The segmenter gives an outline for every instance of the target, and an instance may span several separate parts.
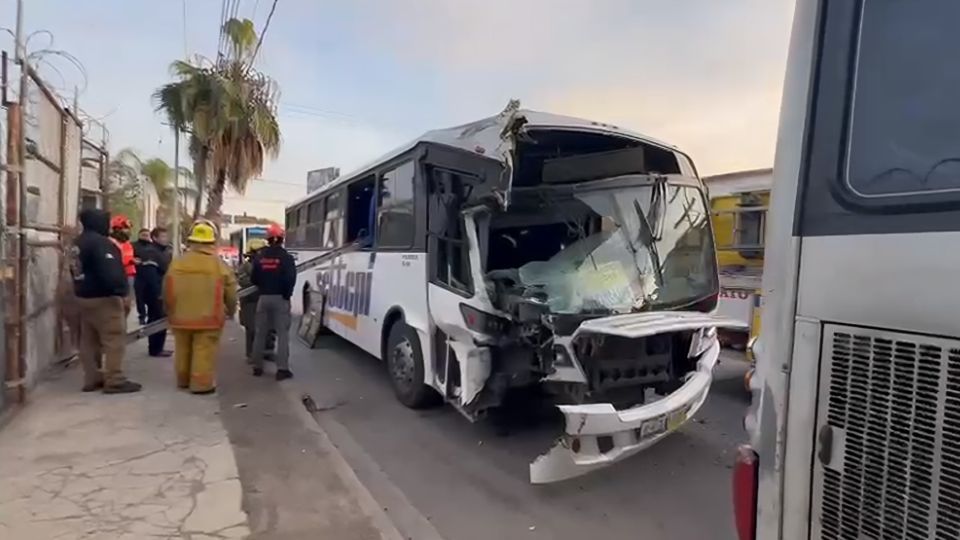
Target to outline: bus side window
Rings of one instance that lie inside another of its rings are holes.
[[[307,207],[307,222],[305,238],[305,244],[309,247],[321,247],[323,238],[323,226],[324,218],[323,205],[324,201],[322,199],[311,202]]]
[[[327,196],[325,203],[325,212],[323,230],[324,240],[323,247],[333,249],[341,246],[343,241],[342,230],[343,232],[343,216],[341,192],[336,192]]]
[[[377,244],[379,248],[412,248],[414,242],[416,225],[414,203],[414,191],[415,161],[408,161],[383,174],[380,182]]]
[[[460,214],[462,202],[473,185],[478,179],[445,169],[435,168],[430,170],[429,176],[430,180],[428,200],[430,220],[428,250],[431,254],[430,277],[432,282],[472,295],[473,289],[469,260],[469,247],[464,229],[464,221]]]
[[[374,196],[376,189],[376,176],[370,176],[354,182],[347,187],[348,201],[346,215],[346,243],[360,241],[361,247],[366,248],[372,247],[375,227],[375,223],[372,212],[375,212],[376,197]]]

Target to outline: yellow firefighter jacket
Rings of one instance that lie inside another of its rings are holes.
[[[237,282],[234,273],[219,257],[214,246],[200,246],[194,245],[183,255],[172,262],[165,276],[163,291],[169,326],[173,329],[210,330],[222,328],[226,318],[234,316],[237,306]]]

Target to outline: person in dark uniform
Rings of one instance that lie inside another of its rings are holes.
[[[151,240],[156,248],[160,251],[161,258],[164,263],[163,268],[168,269],[173,257],[173,249],[170,243],[169,235],[167,229],[163,227],[155,227],[150,234]]]
[[[79,355],[84,374],[83,392],[100,390],[108,394],[128,393],[140,391],[141,385],[127,379],[122,372],[122,365],[126,343],[126,314],[129,310],[129,286],[120,248],[107,236],[111,219],[108,212],[97,209],[85,209],[78,215],[84,231],[75,240],[70,253],[70,269],[73,280],[80,324],[80,348]]]
[[[169,248],[166,244],[166,229],[156,227],[150,234],[150,243],[141,244],[139,255],[140,260],[136,280],[142,284],[141,294],[146,307],[146,323],[150,324],[166,317],[162,297],[162,291],[163,279],[169,266],[172,255]],[[156,357],[169,357],[173,353],[163,349],[167,334],[165,330],[153,334],[148,337],[148,355]]]
[[[143,250],[153,244],[151,237],[150,230],[146,228],[141,228],[138,234],[138,239],[132,243],[133,247],[134,261],[138,271],[134,278],[134,292],[139,324],[142,326],[147,323],[147,310],[146,299],[143,292],[145,281],[139,273],[141,263],[143,256]]]
[[[240,305],[239,320],[245,331],[245,351],[248,363],[253,364],[253,347],[255,335],[257,305],[260,296],[258,291],[239,300]],[[240,266],[237,272],[239,289],[242,290],[252,286],[252,275],[253,261],[259,251],[267,245],[265,239],[255,238],[250,240],[244,257],[244,261]]]
[[[253,351],[253,376],[262,376],[267,338],[271,331],[275,331],[277,346],[275,360],[277,368],[276,379],[280,381],[293,377],[289,367],[289,332],[291,321],[290,302],[295,286],[297,277],[296,264],[293,257],[283,248],[284,232],[283,228],[276,224],[271,224],[267,231],[268,246],[260,250],[252,262],[251,283],[258,288],[260,296],[257,306],[255,335]]]

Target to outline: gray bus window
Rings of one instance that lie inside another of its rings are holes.
[[[379,248],[408,248],[413,246],[416,224],[414,214],[414,184],[415,166],[413,161],[408,161],[382,175],[380,185],[377,242]]]
[[[307,224],[320,223],[323,221],[323,200],[318,200],[309,204],[308,210]]]
[[[305,238],[306,245],[310,247],[322,247],[323,243],[322,232],[324,219],[323,204],[323,200],[319,199],[310,203],[307,207],[307,222]]]
[[[960,3],[955,0],[893,1],[863,1],[859,29],[850,111],[845,183],[855,198],[870,199],[876,204],[904,204],[913,196],[921,196],[928,202],[933,195],[939,200],[960,200],[960,110],[956,98],[960,93],[960,66],[955,57],[955,51],[960,50],[960,33],[956,30],[960,17]]]

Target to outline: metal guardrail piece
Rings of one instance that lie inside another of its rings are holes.
[[[298,264],[296,268],[298,274],[313,268],[341,255],[355,251],[361,247],[359,243],[351,243],[327,252],[305,262]],[[167,320],[166,318],[141,326],[127,333],[127,344],[133,343],[139,340],[167,329]],[[257,286],[251,286],[238,291],[237,296],[238,300],[253,294],[257,291]]]

